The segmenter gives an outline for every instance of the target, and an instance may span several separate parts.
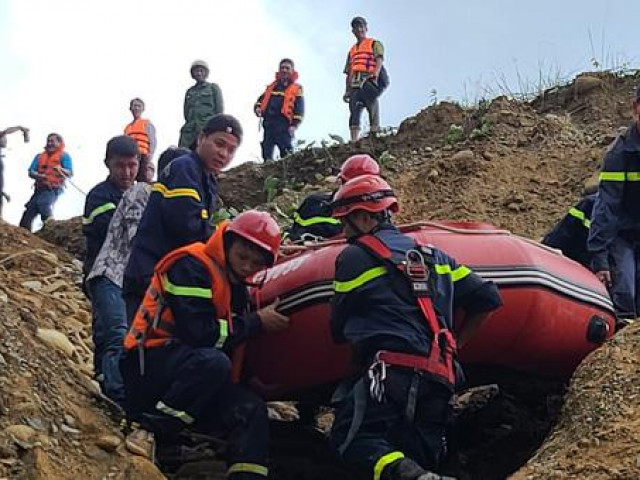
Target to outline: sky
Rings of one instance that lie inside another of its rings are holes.
[[[0,129],[19,124],[31,128],[31,143],[23,144],[20,134],[10,135],[5,153],[5,190],[13,200],[4,208],[4,219],[16,225],[32,192],[27,170],[33,156],[41,151],[48,132],[61,133],[74,163],[75,177],[56,205],[53,216],[60,219],[82,214],[85,193],[108,176],[103,160],[107,140],[120,133],[130,120],[129,99],[140,96],[148,106],[144,115],[157,127],[159,152],[178,141],[185,90],[193,84],[188,68],[194,59],[205,59],[211,67],[210,80],[221,85],[226,111],[240,119],[246,135],[232,165],[259,159],[261,133],[252,109],[254,101],[272,79],[281,58],[293,58],[305,91],[306,117],[296,136],[306,141],[317,140],[336,134],[348,139],[348,109],[341,99],[344,88],[343,67],[349,47],[355,42],[348,23],[355,14],[367,17],[370,36],[383,42],[391,84],[381,99],[382,125],[397,127],[401,121],[436,101],[450,98],[467,104],[500,91],[500,83],[513,93],[535,89],[540,83],[594,69],[594,57],[602,68],[639,67],[637,37],[640,2],[636,0],[538,0],[531,2],[500,0],[437,2],[430,0],[288,0],[183,0],[179,3],[148,0],[0,0]]]

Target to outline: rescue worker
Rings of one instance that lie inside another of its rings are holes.
[[[196,241],[207,241],[213,230],[213,225],[210,219],[216,209],[218,188],[216,176],[231,162],[242,139],[242,129],[238,121],[230,115],[220,114],[209,119],[198,137],[196,149],[188,154],[175,159],[160,173],[158,181],[154,186],[134,240],[130,257],[125,271],[123,289],[127,306],[128,319],[131,320],[141,301],[153,273],[154,264],[170,251]]]
[[[261,144],[262,150],[262,157],[264,161],[272,160],[275,146],[279,149],[280,158],[284,157],[293,151],[292,141],[296,131],[304,117],[304,100],[302,86],[297,83],[298,73],[294,68],[293,60],[286,58],[280,61],[279,68],[274,80],[259,97],[254,106],[254,113],[263,119],[264,138]]]
[[[13,127],[9,127],[3,130],[0,130],[0,219],[2,216],[3,204],[5,197],[9,202],[9,196],[4,190],[4,179],[3,175],[4,169],[4,155],[3,151],[7,146],[7,135],[20,131],[22,132],[24,141],[27,144],[29,140],[29,129],[21,126],[15,126]]]
[[[146,163],[151,162],[157,146],[156,133],[155,127],[150,120],[142,118],[141,116],[145,109],[145,105],[142,99],[135,98],[130,101],[130,109],[133,119],[124,129],[124,134],[134,138],[138,144],[140,167],[138,172],[139,178],[136,178],[137,181],[143,182],[146,174]]]
[[[127,446],[132,452],[147,456],[151,453],[152,439],[148,432],[154,434],[159,446],[174,443],[182,430],[189,428],[215,435],[222,431],[228,435],[227,460],[229,464],[228,478],[235,480],[267,478],[268,416],[265,402],[244,387],[233,382],[231,371],[231,354],[235,345],[247,338],[263,331],[277,331],[288,327],[289,319],[276,311],[277,303],[252,313],[248,311],[247,279],[257,272],[274,264],[281,241],[279,227],[268,213],[251,210],[240,214],[232,221],[221,224],[207,243],[195,243],[172,251],[156,265],[153,279],[142,304],[124,341],[125,355],[121,364],[127,392],[127,412],[131,418],[140,422],[141,428],[128,435]]]
[[[110,398],[120,404],[124,404],[124,388],[119,363],[123,347],[123,340],[127,330],[126,306],[122,294],[122,284],[124,271],[131,251],[131,244],[137,230],[139,222],[148,200],[154,175],[153,162],[147,162],[144,166],[143,179],[125,191],[112,216],[105,239],[88,276],[86,282],[91,297],[93,317],[94,371],[103,392]],[[159,170],[163,168],[172,160],[183,154],[189,150],[172,148],[162,153],[158,161]],[[141,178],[139,173],[136,178]]]
[[[359,16],[352,19],[351,24],[353,34],[356,38],[356,42],[349,51],[344,71],[346,75],[346,87],[343,100],[349,104],[350,117],[349,122],[351,141],[354,142],[358,140],[360,131],[360,122],[362,110],[366,108],[369,116],[370,129],[372,133],[378,132],[380,127],[379,106],[378,97],[388,85],[389,81],[387,73],[383,66],[384,58],[384,47],[380,41],[367,37],[367,23],[364,18]]]
[[[637,205],[640,200],[640,124],[640,87],[638,87],[632,104],[634,121],[618,139],[604,158],[599,178],[600,182],[592,216],[588,242],[588,248],[592,255],[592,269],[596,275],[609,289],[619,322],[625,323],[633,320],[640,316],[640,210]]]
[[[31,232],[33,221],[39,214],[43,223],[52,216],[54,203],[64,190],[65,179],[73,175],[72,159],[69,154],[64,151],[65,146],[62,136],[56,133],[52,133],[47,136],[45,151],[35,156],[29,168],[29,177],[35,179],[34,192],[30,199],[25,206],[25,210],[21,218],[19,225]]]
[[[590,194],[584,196],[574,207],[570,208],[568,212],[543,239],[541,243],[548,246],[561,250],[564,255],[581,264],[587,268],[590,268],[591,262],[591,256],[587,248],[587,241],[591,222],[591,218],[596,196],[595,194]]]
[[[139,169],[139,151],[136,141],[128,136],[123,135],[111,138],[107,144],[105,159],[104,162],[110,172],[106,180],[98,184],[89,191],[86,198],[82,223],[82,230],[86,240],[86,252],[83,267],[83,273],[85,277],[89,273],[106,237],[110,221],[125,191],[134,184]]]
[[[329,193],[318,192],[307,196],[300,205],[293,216],[294,223],[290,229],[288,237],[294,242],[332,238],[342,233],[342,226],[339,220],[331,217],[331,202],[335,192]],[[360,175],[380,175],[380,169],[378,163],[370,156],[366,154],[358,154],[350,157],[342,164],[338,177],[339,182],[344,183]]]
[[[179,146],[192,149],[195,148],[195,143],[201,130],[212,116],[223,113],[224,109],[222,93],[219,87],[216,83],[206,82],[210,72],[208,64],[201,60],[197,60],[192,63],[190,70],[191,76],[196,83],[186,91],[183,108],[185,123],[181,129],[180,133]]]
[[[401,233],[391,224],[390,215],[398,211],[397,198],[387,182],[377,176],[365,175],[347,182],[337,192],[333,205],[333,215],[341,221],[349,244],[336,259],[335,292],[332,302],[331,333],[337,343],[351,343],[359,374],[336,391],[338,403],[330,440],[346,462],[376,480],[421,480],[447,478],[428,472],[437,468],[446,451],[445,431],[451,415],[451,401],[456,381],[456,345],[463,346],[492,311],[502,304],[495,284],[485,281],[443,252],[430,246],[418,244],[414,239]],[[453,312],[459,308],[466,313],[456,339],[453,326]]]

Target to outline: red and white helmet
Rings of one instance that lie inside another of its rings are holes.
[[[231,221],[226,231],[235,233],[249,242],[264,250],[270,255],[271,259],[270,266],[275,262],[281,243],[281,232],[279,227],[275,220],[266,212],[262,212],[255,210],[250,210],[240,214]]]
[[[337,192],[334,197],[332,204],[333,216],[337,218],[344,217],[357,210],[363,210],[372,213],[382,212],[387,210],[395,214],[399,209],[397,199],[394,192],[386,181],[380,177],[375,175],[362,175],[351,180],[344,184]]]
[[[339,176],[343,183],[363,175],[380,175],[380,168],[377,162],[370,156],[366,154],[358,154],[352,156],[345,160],[340,169]]]

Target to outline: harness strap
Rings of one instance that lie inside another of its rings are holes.
[[[342,456],[353,441],[361,426],[365,415],[367,404],[367,398],[368,394],[364,379],[360,378],[353,387],[353,394],[354,410],[350,426],[346,437],[342,444],[337,448],[341,456]]]

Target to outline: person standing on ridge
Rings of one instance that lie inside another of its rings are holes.
[[[352,19],[351,23],[352,31],[357,41],[351,48],[348,54],[344,72],[346,76],[346,86],[343,100],[349,104],[350,115],[349,122],[351,141],[354,142],[358,140],[360,132],[360,125],[362,110],[366,109],[369,115],[370,129],[373,134],[379,131],[380,126],[379,103],[378,98],[389,82],[387,73],[383,65],[384,59],[384,47],[380,41],[367,37],[367,23],[364,18],[359,16]]]
[[[190,148],[194,148],[196,140],[201,130],[211,117],[224,112],[223,98],[219,86],[215,83],[206,82],[210,72],[208,64],[205,61],[197,60],[192,63],[190,70],[191,76],[197,83],[188,89],[185,95],[184,104],[184,116],[185,122],[180,132],[179,147]]]
[[[146,164],[152,160],[157,144],[155,127],[150,120],[141,118],[141,116],[145,109],[145,104],[143,100],[139,98],[135,98],[130,101],[130,109],[133,119],[124,129],[124,134],[134,138],[138,145],[140,166],[136,180],[143,182],[145,177],[146,168]]]
[[[304,100],[302,86],[297,83],[298,73],[294,68],[294,64],[292,60],[286,58],[280,61],[279,68],[275,79],[258,99],[254,107],[255,114],[263,119],[264,138],[261,144],[262,148],[262,157],[264,161],[272,160],[275,146],[277,146],[281,158],[292,152],[292,142],[295,132],[303,120],[304,112]]]
[[[609,288],[620,326],[633,321],[640,316],[640,207],[640,133],[640,87],[637,87],[632,104],[634,121],[609,149],[604,158],[599,178],[600,182],[591,220],[588,242],[588,248],[592,255],[591,266],[597,277]]]
[[[64,151],[65,146],[62,136],[56,133],[52,133],[47,136],[46,146],[43,152],[35,156],[29,168],[29,176],[35,180],[34,193],[27,203],[19,225],[31,232],[33,221],[40,214],[43,223],[52,216],[54,204],[63,191],[66,178],[73,176],[72,160],[69,154]]]
[[[23,133],[24,142],[29,143],[29,129],[21,126],[15,126],[13,127],[9,127],[3,130],[0,130],[0,219],[2,216],[3,203],[5,198],[9,201],[9,196],[4,190],[4,179],[3,175],[4,169],[4,155],[3,151],[7,146],[7,135],[20,131]]]

